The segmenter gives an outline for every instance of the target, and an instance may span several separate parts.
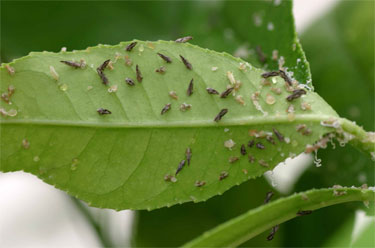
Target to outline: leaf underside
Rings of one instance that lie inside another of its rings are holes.
[[[289,102],[285,98],[292,93],[286,91],[284,79],[277,77],[269,80],[269,85],[265,85],[261,75],[264,71],[247,64],[244,69],[242,60],[191,45],[165,41],[151,42],[139,41],[132,51],[125,51],[128,41],[115,46],[100,45],[81,51],[54,53],[34,53],[8,64],[16,70],[14,75],[9,74],[4,64],[1,68],[1,92],[6,92],[9,85],[15,86],[15,91],[10,100],[12,104],[1,101],[2,111],[9,113],[16,108],[17,116],[1,116],[1,161],[0,170],[5,172],[21,170],[32,173],[48,183],[97,207],[117,209],[153,209],[189,201],[203,201],[247,180],[261,175],[289,157],[303,152],[307,144],[312,144],[334,128],[321,126],[320,121],[338,116],[316,93],[308,91],[302,98]],[[206,88],[211,87],[222,93],[230,84],[226,72],[233,72],[234,78],[242,83],[235,96],[230,95],[225,99],[207,93]],[[176,182],[164,181],[165,174],[173,176],[188,147],[192,150],[191,163],[183,168],[176,177]],[[108,86],[103,85],[95,69],[109,58],[113,63],[113,70],[108,68],[103,71],[110,81]],[[246,147],[247,155],[240,155],[240,146],[254,140],[263,144],[265,149]],[[59,62],[63,60],[76,61],[86,60],[87,67],[75,69]],[[264,131],[274,140],[273,145],[264,138],[254,138],[251,130]],[[258,91],[261,111],[257,110],[250,96]],[[296,126],[304,123],[310,131],[308,136],[296,131]],[[225,107],[230,111],[218,122],[214,121],[215,116]],[[280,142],[272,132],[274,127],[284,135],[286,142]],[[192,70],[188,70],[178,55],[184,56],[192,65]],[[101,116],[96,112],[100,108],[109,109],[113,114]],[[231,139],[237,144],[231,150],[224,146],[224,142]],[[188,96],[187,90],[190,80],[194,79],[193,95]],[[136,64],[144,77],[140,84],[136,79]],[[160,111],[167,103],[171,103],[171,109],[161,116]],[[158,52],[171,58],[172,63],[167,63],[158,56]],[[192,104],[191,109],[184,111],[179,110],[182,103]],[[134,79],[135,87],[125,84],[125,77]],[[302,102],[310,104],[312,110],[301,110]],[[290,115],[285,111],[290,105],[294,105],[295,113]],[[49,70],[52,65],[59,76],[57,81]],[[178,101],[169,96],[169,91],[176,91]],[[229,174],[227,178],[218,180],[223,170]],[[163,74],[154,71],[162,66],[167,70]],[[244,98],[244,105],[234,99],[240,95]],[[238,161],[229,164],[230,157],[239,157]],[[132,66],[126,65],[125,55],[132,61]],[[118,87],[117,91],[111,93],[107,90],[114,86]],[[270,89],[277,88],[281,90],[280,95]],[[197,181],[206,183],[200,187],[196,186]],[[256,160],[249,163],[248,154]],[[212,67],[219,68],[213,72]]]

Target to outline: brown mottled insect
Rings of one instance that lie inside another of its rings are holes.
[[[104,85],[108,85],[109,82],[107,77],[105,75],[103,71],[104,70],[102,70],[99,68],[97,68],[97,72],[102,81],[102,82]]]
[[[23,139],[22,141],[22,145],[24,149],[29,149],[30,145],[30,143],[27,139]]]
[[[239,160],[239,158],[235,156],[233,156],[228,159],[229,163],[233,163]]]
[[[135,85],[134,80],[133,80],[130,78],[126,78],[125,81],[128,85],[133,86]]]
[[[210,94],[220,94],[218,91],[212,88],[206,88],[206,91]]]
[[[2,95],[1,93],[1,97],[8,105],[10,101],[9,97],[9,94],[7,93],[3,93]]]
[[[283,78],[286,83],[290,86],[292,86],[293,83],[291,78],[287,75],[285,71],[281,70],[279,70],[280,76],[281,77]]]
[[[72,67],[77,68],[81,68],[81,63],[79,63],[71,61],[60,61],[60,62]]]
[[[275,234],[279,228],[279,225],[275,225],[277,226],[272,227],[271,232],[267,237],[267,240],[270,241],[273,239]]]
[[[192,105],[191,104],[183,103],[180,105],[180,109],[183,113],[184,112],[188,110],[191,109]]]
[[[161,67],[155,70],[155,72],[159,72],[157,73],[164,74],[166,72],[166,68],[163,66],[161,66]]]
[[[15,68],[10,66],[11,65],[5,65],[5,67],[7,70],[9,74],[10,76],[11,74],[11,76],[15,74]]]
[[[178,97],[175,91],[170,91],[169,94],[170,97],[176,100],[178,100]]]
[[[9,85],[7,91],[8,89],[8,94],[7,92],[8,97],[11,97],[14,93],[16,88],[12,85]]]
[[[250,142],[249,140],[248,147],[250,147],[250,148],[254,146],[255,142],[255,140],[251,140]]]
[[[191,36],[187,36],[185,37],[179,38],[176,40],[175,41],[175,42],[180,43],[184,43],[188,41],[193,39],[193,37]]]
[[[192,70],[192,66],[188,61],[188,60],[181,55],[179,55],[182,61],[186,67],[187,69]]]
[[[124,59],[125,57],[125,65],[127,66],[131,66],[133,62],[132,62],[131,58],[127,55],[125,55]]]
[[[104,72],[103,72],[105,68],[106,68],[110,61],[109,59],[105,61],[97,68],[97,72],[102,81],[103,84],[107,85],[109,82],[108,83],[108,79],[105,75]]]
[[[160,53],[157,53],[157,55],[159,55],[165,62],[170,63],[173,61],[167,56]]]
[[[101,115],[111,114],[112,112],[107,109],[102,108],[98,108],[100,109],[97,109],[97,112]]]
[[[271,136],[266,136],[266,140],[272,144],[275,145],[276,144],[274,140]]]
[[[269,167],[269,164],[265,161],[261,159],[261,160],[258,161],[259,164],[264,167]]]
[[[260,149],[265,149],[265,146],[260,142],[259,141],[256,145],[257,148]]]
[[[182,160],[179,164],[175,174],[176,175],[180,172],[185,165],[186,161],[185,163],[185,160]]]
[[[138,65],[136,65],[136,73],[137,81],[141,83],[143,79],[141,72]]]
[[[205,185],[207,183],[204,181],[196,181],[195,184],[196,187],[200,187]]]
[[[187,95],[190,96],[192,95],[193,91],[194,84],[193,86],[194,79],[191,79],[191,80],[188,87],[187,91]]]
[[[254,163],[255,161],[255,157],[249,154],[248,156],[248,160],[250,163]]]
[[[229,173],[225,171],[222,171],[220,174],[219,179],[220,181],[226,178],[227,176],[228,178]]]
[[[265,63],[267,59],[265,54],[263,52],[260,46],[256,46],[256,48],[255,48],[258,58],[259,61],[263,64]]]
[[[220,94],[220,98],[226,98],[234,89],[234,87],[230,87],[232,88],[229,88]]]
[[[245,145],[243,144],[242,143],[240,150],[240,151],[242,155],[246,155],[247,152],[246,151]]]
[[[102,71],[108,66],[108,65],[110,61],[110,59],[109,59],[105,61],[96,69]]]
[[[300,97],[305,94],[306,94],[306,91],[303,89],[296,89],[298,90],[294,90],[293,93],[286,98],[287,101],[292,101],[299,98]]]
[[[272,71],[270,72],[266,72],[260,75],[264,78],[267,78],[277,76],[281,75],[280,74],[280,72],[278,71]]]
[[[279,140],[281,142],[285,142],[284,137],[277,129],[273,128],[273,131],[276,136]]]
[[[222,109],[219,113],[214,119],[214,121],[218,122],[219,121],[221,120],[224,115],[228,112],[228,109]]]
[[[306,124],[300,124],[296,126],[296,130],[299,132],[306,128]]]
[[[296,213],[298,217],[299,216],[303,216],[311,214],[313,211],[311,210],[300,210]]]
[[[126,47],[126,51],[130,51],[129,52],[137,45],[137,42],[133,42],[131,43]]]
[[[271,199],[274,194],[272,191],[270,191],[266,193],[266,197],[264,201],[264,204],[268,203]]]
[[[312,131],[310,128],[306,128],[302,133],[302,135],[308,136],[309,135],[313,132]]]
[[[186,158],[188,165],[190,165],[190,163],[192,155],[192,151],[190,147],[189,146],[186,150],[186,154],[185,152]]]
[[[164,180],[167,182],[170,182],[172,177],[171,175],[167,174],[164,176]]]
[[[166,112],[170,110],[171,104],[172,103],[167,103],[169,104],[166,104],[163,108],[161,112],[161,115],[165,114]]]

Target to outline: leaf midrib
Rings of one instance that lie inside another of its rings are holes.
[[[132,122],[134,123],[127,122],[99,123],[96,121],[84,121],[86,122],[78,121],[34,120],[0,120],[0,125],[29,125],[52,126],[64,126],[68,127],[70,126],[85,127],[108,128],[154,128],[152,127],[161,128],[173,128],[196,127],[209,127],[232,126],[247,126],[269,124],[293,124],[293,123],[306,121],[311,122],[318,122],[339,117],[336,115],[310,115],[302,115],[296,116],[294,120],[290,121],[287,116],[273,117],[266,117],[262,116],[242,118],[240,119],[223,120],[217,123],[212,120],[199,120],[185,121],[187,120],[162,122],[163,121],[141,122]]]

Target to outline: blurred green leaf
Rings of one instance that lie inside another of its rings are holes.
[[[369,222],[362,220],[362,223],[357,222],[357,225],[363,225],[362,230],[357,230],[359,232],[357,237],[353,236],[353,232],[355,227],[356,222],[354,213],[346,215],[345,221],[338,229],[337,227],[332,230],[331,235],[329,239],[322,247],[375,247],[375,239],[374,235],[375,231],[375,221],[373,217]]]
[[[98,1],[1,1],[1,19],[2,27],[1,31],[2,41],[1,47],[2,62],[9,62],[15,58],[27,55],[31,51],[57,51],[66,46],[68,50],[81,49],[99,44],[117,44],[122,41],[137,39],[146,40],[175,39],[182,34],[182,27],[190,13],[192,2],[186,1]]]
[[[351,245],[351,247],[357,248],[362,247],[375,247],[375,239],[374,235],[375,231],[375,220],[371,220],[371,222],[365,228],[363,231],[356,240],[355,239]]]
[[[345,220],[342,224],[342,221],[337,222],[336,221],[336,225],[330,225],[329,228],[325,228],[324,232],[325,231],[330,233],[328,240],[328,241],[324,243],[325,244],[320,246],[324,247],[350,247],[350,245],[352,238],[352,234],[355,222],[355,216],[354,212],[350,212],[352,213],[347,213],[345,217]],[[337,224],[338,222],[339,224],[338,226]]]
[[[315,23],[305,31],[301,39],[311,65],[314,87],[334,108],[339,114],[355,121],[369,130],[374,130],[374,67],[374,1],[342,1],[334,10]],[[318,156],[322,161],[322,167],[318,168],[314,166],[307,170],[301,178],[295,188],[296,192],[316,187],[328,187],[336,184],[348,186],[359,186],[365,183],[371,186],[375,184],[374,176],[375,172],[374,162],[362,153],[351,146],[342,147],[336,143],[336,149],[319,150]],[[323,210],[320,217],[304,221],[294,220],[287,223],[285,245],[298,246],[321,246],[330,236],[336,230],[359,208],[365,209],[363,204],[349,204],[335,208]]]

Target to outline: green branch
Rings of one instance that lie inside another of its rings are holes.
[[[340,125],[343,131],[348,134],[351,135],[349,143],[353,144],[352,145],[368,154],[370,154],[373,159],[375,159],[375,133],[373,132],[366,132],[363,128],[359,126],[354,122],[348,120],[344,118],[340,118]]]
[[[237,246],[276,225],[297,217],[297,212],[303,210],[314,210],[341,203],[356,201],[374,201],[375,197],[374,190],[355,188],[331,188],[329,189],[311,190],[306,192],[297,194],[284,198],[279,199],[273,202],[259,207],[226,222],[207,232],[186,244],[182,247],[230,247]]]

